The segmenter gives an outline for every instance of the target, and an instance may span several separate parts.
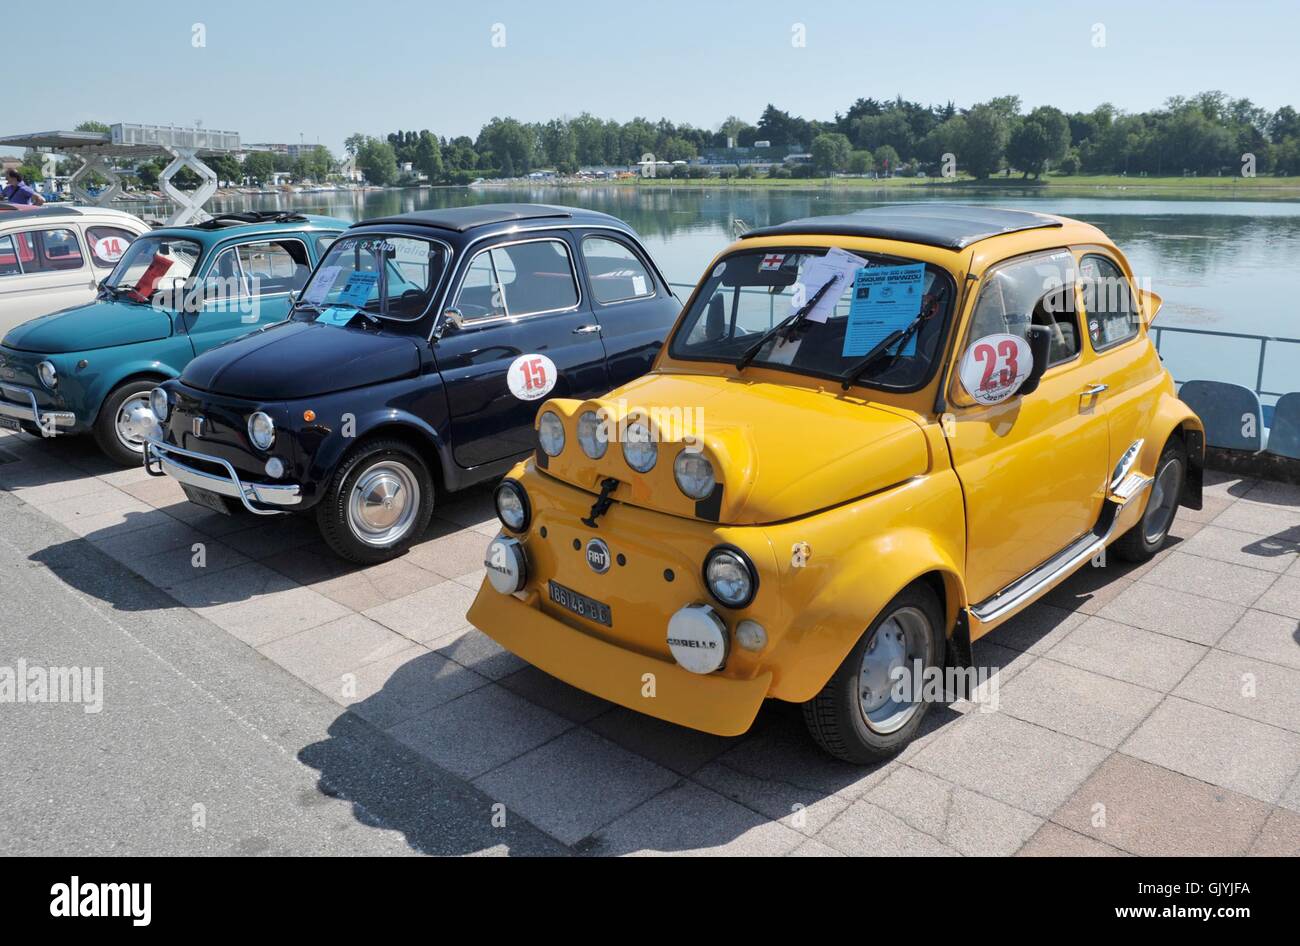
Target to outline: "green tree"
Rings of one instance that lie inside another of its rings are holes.
[[[999,168],[1008,141],[1010,120],[1003,108],[987,103],[974,106],[966,116],[965,129],[961,149],[957,154],[959,163],[978,179],[986,179]]]
[[[872,152],[865,150],[855,150],[849,156],[847,168],[850,173],[863,175],[871,173],[875,166]]]
[[[899,168],[900,160],[898,152],[891,146],[886,144],[879,147],[873,152],[877,172],[887,176],[891,175]]]
[[[77,124],[74,129],[75,131],[90,132],[95,132],[105,134],[109,133],[111,129],[109,125],[100,121],[88,120]]]
[[[260,183],[270,179],[275,169],[273,157],[270,153],[262,151],[252,151],[247,154],[243,163],[243,170],[247,176]]]
[[[356,158],[358,166],[370,183],[381,186],[392,185],[398,178],[398,169],[395,151],[389,142],[368,136],[358,152]]]
[[[350,158],[356,158],[366,141],[366,136],[359,132],[351,134],[345,139],[344,144],[345,150]]]
[[[1064,158],[1070,146],[1070,123],[1060,110],[1050,106],[1040,106],[1019,122],[1009,137],[1007,148],[1007,158],[1011,165],[1021,170],[1025,177],[1031,175],[1038,177],[1047,166]]]
[[[430,182],[437,182],[442,180],[444,172],[441,146],[437,137],[427,130],[422,130],[419,135],[415,149],[413,161],[415,168],[426,175]]]
[[[813,139],[811,147],[812,161],[819,174],[828,176],[846,169],[851,151],[851,145],[847,136],[839,133],[823,133]]]

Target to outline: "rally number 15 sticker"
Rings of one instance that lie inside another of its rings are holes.
[[[1014,395],[1032,368],[1032,355],[1026,340],[1011,334],[995,334],[976,339],[967,350],[960,365],[960,380],[966,391],[980,404],[996,404]]]
[[[553,388],[557,379],[556,366],[549,357],[539,354],[526,354],[518,357],[511,364],[508,370],[507,380],[511,394],[518,399],[528,401],[537,400],[547,395]]]

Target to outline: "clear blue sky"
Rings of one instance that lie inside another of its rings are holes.
[[[754,122],[767,102],[805,117],[829,119],[859,96],[892,97],[965,106],[1002,94],[1019,94],[1027,107],[1050,103],[1071,111],[1109,101],[1126,110],[1152,109],[1171,95],[1217,88],[1271,109],[1300,102],[1300,4],[1292,0],[1265,2],[1022,2],[778,2],[716,3],[638,0],[422,3],[414,2],[280,3],[234,0],[131,5],[66,0],[56,7],[26,7],[20,39],[10,19],[3,57],[8,82],[0,119],[0,135],[71,127],[84,120],[190,124],[239,131],[245,141],[321,142],[338,153],[348,133],[428,128],[440,135],[474,134],[494,114],[535,121],[587,112],[624,121],[638,115],[714,128],[730,113]],[[193,48],[194,23],[206,25],[206,48]],[[806,27],[806,47],[790,43],[796,22]],[[492,46],[494,23],[505,25],[505,47]],[[1105,48],[1093,46],[1093,24],[1105,25]]]

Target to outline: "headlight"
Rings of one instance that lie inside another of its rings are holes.
[[[714,470],[710,461],[704,454],[683,450],[674,461],[674,476],[678,486],[687,497],[697,500],[707,498],[713,491],[716,481]]]
[[[580,415],[577,425],[577,434],[581,448],[590,459],[597,460],[603,457],[607,451],[608,443],[607,435],[599,416],[595,411],[586,411]]]
[[[49,361],[41,361],[37,366],[37,375],[42,384],[49,389],[55,388],[58,381],[57,372],[53,364]]]
[[[550,457],[558,456],[563,450],[565,445],[565,434],[563,424],[559,417],[554,412],[548,411],[542,414],[538,429],[538,441],[543,451]]]
[[[649,428],[643,421],[634,421],[626,427],[626,438],[622,447],[625,460],[632,469],[640,473],[646,473],[654,467],[657,459],[657,444],[653,439]]]
[[[156,420],[160,424],[166,423],[169,414],[169,403],[166,391],[159,387],[155,387],[150,393],[149,401],[152,412]]]
[[[724,606],[735,609],[745,608],[752,600],[757,588],[757,577],[752,565],[744,554],[737,549],[727,546],[719,546],[711,551],[705,559],[704,573],[705,583],[710,593]]]
[[[248,419],[247,428],[250,440],[255,447],[264,451],[269,449],[273,442],[275,434],[275,426],[270,416],[260,411],[252,414]]]
[[[503,480],[498,486],[494,495],[495,506],[498,517],[509,530],[518,533],[523,532],[527,529],[530,518],[530,509],[527,496],[522,486],[514,480]]]

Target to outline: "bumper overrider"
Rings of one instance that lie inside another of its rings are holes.
[[[259,515],[274,515],[289,511],[302,502],[301,486],[291,483],[260,483],[243,481],[230,462],[222,458],[178,447],[155,436],[144,439],[143,462],[146,471],[153,476],[169,475],[182,484],[239,500],[249,512]]]
[[[76,425],[75,413],[68,411],[42,410],[38,404],[35,392],[29,388],[6,383],[0,383],[0,415],[33,425],[48,437],[59,433],[59,428],[70,428]]]

